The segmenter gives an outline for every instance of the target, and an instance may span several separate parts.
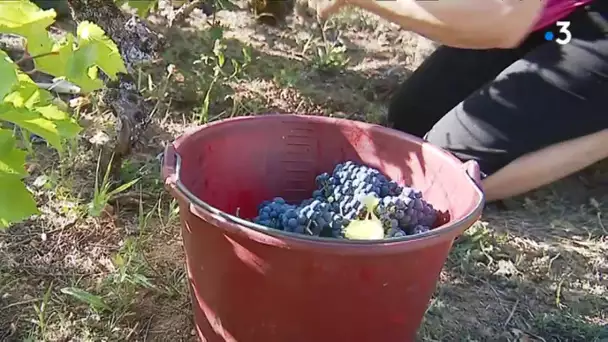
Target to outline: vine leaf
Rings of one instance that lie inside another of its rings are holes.
[[[27,117],[32,117],[39,115],[44,119],[49,120],[56,130],[60,138],[69,140],[74,138],[82,131],[82,127],[69,114],[52,104],[53,96],[49,91],[39,88],[26,74],[18,73],[19,84],[5,97],[4,102],[8,105],[2,110],[7,110],[11,108],[9,104],[16,108],[21,108],[32,112]],[[46,127],[48,123],[44,122],[43,127]],[[33,131],[31,133],[39,134]]]
[[[115,43],[105,35],[104,31],[97,25],[87,21],[79,23],[77,30],[78,49],[73,53],[72,63],[68,63],[74,75],[87,75],[88,77],[95,76],[96,71],[89,70],[93,67],[98,67],[107,75],[112,79],[116,79],[118,73],[127,73],[123,60]]]
[[[0,50],[0,100],[4,98],[11,90],[16,83],[18,82],[16,66],[10,58],[4,51]]]
[[[39,213],[35,200],[22,182],[19,177],[13,175],[0,173],[0,188],[3,192],[10,193],[10,196],[4,196],[0,197],[0,228],[7,228],[11,223],[21,221],[31,216]]]
[[[0,196],[0,228],[4,228],[8,227],[10,223],[19,221],[38,213],[36,203],[24,184],[21,180],[26,174],[25,165],[26,152],[15,148],[16,141],[11,130],[0,129],[0,188],[4,194],[10,194],[10,196]]]
[[[37,70],[58,77],[63,77],[79,86],[85,93],[100,89],[103,85],[102,81],[97,78],[97,66],[112,79],[116,79],[118,72],[126,73],[127,71],[116,44],[106,36],[103,30],[95,24],[85,21],[78,25],[76,37],[69,33],[63,41],[55,42],[50,36],[47,29],[54,21],[56,14],[54,10],[42,10],[27,0],[15,0],[11,1],[0,1],[0,32],[19,35],[26,39],[27,52],[33,58]],[[7,66],[0,66],[0,72],[6,72]]]
[[[91,92],[101,88],[104,84],[97,76],[97,67],[112,79],[116,79],[118,73],[127,73],[123,60],[115,43],[105,35],[104,31],[98,26],[92,23],[85,21],[79,24],[76,37],[68,33],[64,42],[56,44],[52,47],[53,54],[43,56],[35,59],[36,69],[58,77],[63,77],[80,87],[83,92]]]
[[[82,127],[72,118],[65,112],[58,107],[51,104],[46,106],[37,107],[36,110],[39,113],[45,118],[52,121],[56,128],[59,134],[62,139],[70,140],[77,137],[80,132],[82,131]]]
[[[50,92],[40,88],[34,83],[28,75],[21,72],[17,74],[18,83],[4,99],[4,103],[11,103],[13,106],[18,107],[34,108],[36,105],[41,104],[49,103],[52,101],[53,97]]]
[[[54,42],[50,49],[41,53],[42,56],[35,58],[34,62],[36,69],[42,72],[58,77],[66,76],[66,66],[74,49],[74,38],[72,34],[68,34],[62,42]],[[53,54],[48,54],[48,52],[56,52]]]
[[[59,151],[63,151],[63,147],[61,143],[61,136],[59,131],[54,123],[38,113],[26,108],[18,108],[6,103],[4,104],[0,104],[0,120],[8,121],[24,129],[41,137]]]
[[[8,174],[16,176],[26,176],[25,163],[26,152],[15,148],[15,143],[16,141],[11,130],[4,129],[0,129],[0,174]]]
[[[55,10],[42,10],[33,3],[27,0],[13,0],[11,1],[0,1],[0,32],[19,35],[27,39],[27,50],[31,55],[35,55],[50,52],[53,46],[53,42],[50,37],[47,28],[54,22],[56,15]]]

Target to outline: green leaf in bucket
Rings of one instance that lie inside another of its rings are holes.
[[[362,220],[352,220],[344,230],[344,234],[347,239],[356,240],[369,240],[384,239],[384,229],[382,223],[373,213],[379,202],[378,198],[372,195],[367,195],[362,200],[362,202],[365,206],[367,210],[367,217]]]

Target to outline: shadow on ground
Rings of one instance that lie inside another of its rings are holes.
[[[293,53],[293,39],[283,38],[278,30],[271,35],[277,41],[271,44],[267,27],[256,30],[267,30],[262,34],[256,34],[254,29],[236,34],[225,26],[216,26],[203,30],[194,29],[170,33],[171,48],[165,54],[164,61],[175,65],[183,77],[183,81],[173,82],[170,87],[173,108],[179,111],[190,111],[189,115],[199,115],[203,111],[209,120],[241,115],[257,114],[262,112],[315,113],[340,116],[381,123],[384,118],[384,108],[391,94],[407,72],[403,69],[400,73],[392,71],[385,65],[363,70],[353,70],[342,65],[336,60],[347,57],[338,52],[331,52],[321,57],[317,52]],[[221,76],[214,75],[214,69],[222,69]],[[218,59],[223,59],[223,65],[218,68]],[[318,43],[310,49],[321,48]]]
[[[455,243],[420,333],[422,340],[435,341],[471,339],[475,340],[534,341],[599,341],[608,338],[608,317],[605,310],[608,306],[606,275],[608,265],[605,260],[607,232],[598,213],[605,212],[607,206],[580,205],[568,198],[566,193],[552,189],[554,196],[547,196],[548,189],[542,189],[542,200],[534,200],[529,197],[521,198],[518,209],[500,210],[489,208],[485,211],[483,220],[470,229]],[[608,195],[596,200],[604,204]]]

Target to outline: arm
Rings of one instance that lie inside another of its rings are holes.
[[[546,0],[387,0],[382,1],[374,0],[346,0],[346,3],[368,11],[403,27],[444,45],[462,48],[477,49],[500,48],[510,48],[516,46],[525,38],[543,10]]]

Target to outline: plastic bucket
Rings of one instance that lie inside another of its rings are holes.
[[[480,217],[485,198],[478,185],[479,169],[474,161],[464,164],[446,152],[410,135],[372,124],[317,116],[267,115],[223,120],[203,126],[183,135],[167,147],[163,163],[163,177],[167,188],[179,203],[183,239],[196,328],[201,341],[278,342],[406,342],[414,339],[453,241]],[[255,216],[257,204],[278,195],[295,202],[311,196],[316,175],[333,169],[335,164],[347,160],[358,161],[379,169],[391,178],[422,190],[426,199],[443,212],[438,227],[426,233],[394,240],[374,242],[340,241],[328,238],[312,238],[270,229],[244,220]]]

